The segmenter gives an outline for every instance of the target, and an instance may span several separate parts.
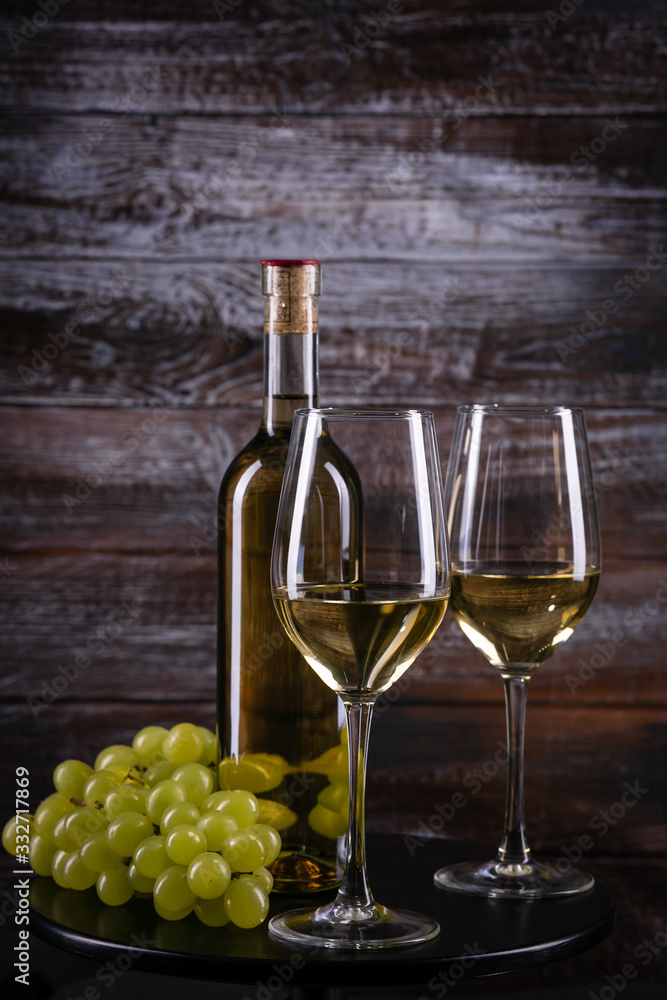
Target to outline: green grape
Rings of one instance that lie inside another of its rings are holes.
[[[158,783],[171,777],[172,774],[175,769],[175,765],[166,760],[162,760],[150,765],[146,770],[143,777],[145,782],[152,788]]]
[[[89,807],[83,807],[64,815],[64,825],[66,832],[78,849],[91,834],[107,830],[108,821],[105,815],[99,810]]]
[[[273,888],[274,880],[273,875],[266,867],[260,866],[250,875],[242,875],[241,878],[252,877],[258,880],[264,887],[269,894]]]
[[[331,810],[318,803],[310,811],[308,815],[308,822],[312,829],[323,836],[328,838],[335,839],[342,835],[346,832],[347,826],[346,820],[337,812]]]
[[[269,825],[280,832],[285,830],[294,825],[298,819],[297,814],[281,803],[271,800],[261,798],[258,799],[259,807],[259,814],[257,822]]]
[[[211,899],[221,896],[227,888],[231,879],[231,870],[229,864],[217,853],[207,851],[197,855],[189,864],[187,871],[188,884],[195,895],[201,899]]]
[[[140,873],[134,863],[130,863],[128,867],[128,879],[136,893],[152,895],[155,879],[146,876]]]
[[[267,868],[282,849],[280,835],[268,824],[259,822],[260,804],[254,794],[238,788],[214,793],[218,742],[211,729],[181,722],[170,729],[148,725],[136,733],[131,744],[111,744],[97,754],[94,767],[73,758],[60,762],[53,772],[55,792],[42,801],[30,821],[30,860],[34,873],[52,877],[59,887],[83,890],[95,885],[98,898],[108,906],[121,906],[135,894],[152,895],[156,913],[170,921],[182,919],[194,909],[202,923],[218,927],[232,920],[240,927],[255,927],[266,915],[273,879]],[[12,853],[16,850],[16,820],[14,816],[3,828],[3,846]]]
[[[203,752],[204,746],[204,739],[198,727],[189,723],[181,723],[171,728],[163,741],[163,751],[167,760],[176,765],[184,764],[197,761]]]
[[[330,748],[314,760],[309,762],[304,766],[304,770],[319,774],[325,775],[331,780],[345,781],[349,776],[349,770],[348,751],[346,745],[340,744]]]
[[[243,789],[257,794],[277,788],[281,783],[285,775],[290,769],[290,765],[281,756],[261,753],[246,753],[239,757],[229,756],[220,761],[218,768],[218,781],[220,789]]]
[[[267,856],[263,864],[267,866],[273,863],[279,855],[282,847],[282,841],[279,833],[272,827],[266,824],[257,823],[247,828],[248,831],[255,833],[261,838],[265,845],[267,850]]]
[[[17,856],[17,850],[17,846],[28,846],[30,841],[30,837],[34,835],[34,817],[27,814],[21,818],[19,827],[16,816],[11,817],[4,826],[2,833],[2,844],[5,850],[13,856]],[[18,853],[25,854],[23,850]]]
[[[334,812],[339,812],[343,805],[346,811],[349,801],[349,786],[343,782],[333,782],[320,791],[317,797],[319,803],[326,808]]]
[[[177,767],[172,775],[172,779],[179,782],[185,788],[188,801],[198,806],[212,794],[214,782],[213,775],[209,769],[198,763],[187,763]]]
[[[136,782],[140,780],[142,776],[138,765],[130,765],[120,762],[119,763],[109,762],[103,770],[107,771],[116,776],[118,783],[125,783],[129,781]]]
[[[51,837],[56,847],[60,850],[71,852],[77,849],[78,845],[71,834],[67,831],[67,821],[76,814],[76,809],[70,807],[70,811],[62,814],[56,821],[52,830]]]
[[[158,916],[166,920],[173,921],[178,921],[183,919],[189,915],[194,909],[193,904],[178,910],[169,910],[162,907],[154,901],[154,908]]]
[[[129,880],[127,865],[120,863],[116,867],[108,869],[99,874],[96,884],[97,895],[104,904],[111,906],[119,906],[129,901],[134,893],[134,889]]]
[[[51,864],[51,874],[56,884],[63,888],[70,888],[69,884],[65,876],[64,867],[71,853],[63,850],[56,850],[53,856]]]
[[[171,829],[166,836],[166,852],[175,864],[187,866],[196,855],[207,850],[207,843],[205,835],[194,825],[182,824]]]
[[[132,748],[138,753],[141,758],[150,758],[152,763],[156,763],[160,760],[164,758],[162,751],[162,746],[168,730],[162,726],[150,725],[139,730],[135,735],[132,741]]]
[[[197,762],[207,767],[216,764],[218,757],[219,747],[216,735],[209,729],[205,727],[198,727],[204,743],[204,747],[200,756]]]
[[[5,824],[2,831],[2,845],[5,851],[11,855],[16,857],[16,817],[12,816]]]
[[[188,883],[186,867],[181,865],[173,865],[160,874],[156,880],[153,892],[155,903],[164,910],[173,912],[193,906],[196,898]]]
[[[98,877],[98,873],[91,871],[84,863],[78,851],[70,854],[63,866],[64,875],[71,888],[80,891],[89,888],[96,883]]]
[[[145,815],[146,808],[147,790],[132,783],[118,785],[111,789],[104,798],[104,808],[107,815],[110,820],[126,812],[136,812]]]
[[[201,816],[196,822],[196,827],[205,834],[208,850],[213,851],[221,851],[228,836],[238,830],[238,824],[232,816],[220,811],[212,810]]]
[[[131,857],[136,849],[143,840],[153,835],[153,825],[148,817],[134,812],[127,812],[118,816],[111,821],[106,833],[109,845],[120,857]]]
[[[146,813],[154,824],[159,825],[166,810],[171,806],[186,799],[186,792],[182,785],[172,779],[166,779],[155,785],[148,794],[146,801]]]
[[[122,744],[115,744],[105,748],[99,752],[95,760],[94,769],[97,771],[114,768],[125,769],[126,773],[131,768],[139,764],[140,756],[132,747]]]
[[[37,874],[43,876],[51,876],[52,872],[52,862],[56,849],[52,841],[38,834],[34,834],[30,842],[29,859],[32,870]]]
[[[141,842],[136,849],[133,856],[133,864],[141,875],[154,880],[173,863],[166,849],[166,837],[159,835],[150,836]]]
[[[202,814],[209,811],[219,811],[221,806],[228,804],[228,791],[219,790],[214,792],[205,799],[200,808]]]
[[[222,849],[222,855],[229,864],[234,872],[251,872],[255,869],[264,865],[268,855],[267,847],[264,841],[258,834],[246,829],[243,829],[229,835]]]
[[[197,899],[194,906],[194,911],[200,921],[209,926],[214,927],[218,927],[226,925],[230,919],[225,906],[224,897],[220,897],[212,899]]]
[[[68,759],[58,764],[53,773],[53,781],[56,791],[67,798],[82,799],[85,785],[93,770],[87,763],[74,759]]]
[[[36,832],[45,837],[51,837],[55,822],[65,813],[71,811],[72,807],[71,803],[63,796],[58,793],[53,793],[42,801],[35,812],[34,819],[34,825]]]
[[[269,905],[268,893],[264,887],[256,878],[240,878],[232,881],[224,895],[224,905],[229,918],[236,926],[246,929],[255,927],[262,923],[268,913]]]
[[[108,792],[119,784],[119,778],[112,770],[94,771],[85,784],[83,792],[83,799],[88,806],[102,805]]]
[[[171,806],[164,812],[160,825],[160,830],[165,836],[167,832],[174,827],[181,824],[188,824],[195,825],[199,822],[200,814],[199,810],[192,802],[184,801]]]
[[[118,866],[119,860],[118,854],[108,844],[106,829],[92,834],[81,844],[79,851],[81,859],[88,869],[98,874],[110,868]]]
[[[201,807],[202,814],[213,809],[222,811],[232,816],[236,819],[239,828],[248,827],[259,820],[259,802],[253,793],[241,790],[232,791],[220,791],[212,793],[203,803]]]

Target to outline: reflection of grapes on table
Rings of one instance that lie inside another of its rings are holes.
[[[204,924],[217,927],[230,922],[243,929],[258,926],[267,916],[273,879],[269,867],[281,852],[281,835],[269,820],[272,815],[250,789],[215,787],[217,747],[215,735],[206,728],[182,722],[170,729],[148,725],[136,734],[131,745],[115,744],[100,751],[93,766],[78,760],[64,760],[54,769],[54,790],[26,820],[14,817],[4,826],[2,841],[6,850],[41,876],[50,876],[60,888],[81,891],[94,887],[100,900],[111,907],[121,906],[135,896],[152,897],[156,913],[168,921],[180,920],[193,912]],[[249,765],[255,776],[263,769],[265,783],[277,768],[283,774],[280,759],[263,754],[264,762]]]

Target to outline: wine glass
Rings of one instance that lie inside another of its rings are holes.
[[[442,483],[432,413],[416,411],[325,409],[296,410],[277,519],[272,558],[272,591],[277,612],[289,636],[318,676],[339,695],[346,711],[349,770],[349,806],[345,869],[336,900],[316,908],[294,910],[272,918],[269,933],[290,945],[362,950],[414,944],[435,938],[440,929],[435,919],[408,911],[389,909],[374,901],[366,872],[364,821],[364,789],[370,723],[374,700],[404,673],[435,632],[445,613],[449,592],[449,571]]]
[[[532,859],[525,835],[523,807],[523,737],[528,682],[538,666],[569,638],[589,607],[597,587],[601,565],[597,516],[583,409],[557,406],[497,406],[467,405],[458,409],[446,486],[452,565],[451,609],[463,632],[500,672],[505,688],[509,761],[504,835],[495,859],[486,863],[464,863],[442,868],[433,877],[438,887],[472,895],[528,899],[575,894],[590,889],[594,880],[589,874],[572,869],[564,871]]]

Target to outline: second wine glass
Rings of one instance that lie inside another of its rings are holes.
[[[486,863],[465,863],[440,869],[433,878],[439,887],[466,894],[524,899],[575,894],[593,887],[592,876],[568,867],[563,870],[532,859],[525,836],[523,802],[523,743],[527,685],[536,668],[567,640],[582,619],[597,589],[600,567],[599,533],[583,410],[578,408],[470,405],[458,409],[446,485],[452,564],[451,609],[465,635],[499,671],[504,680],[509,754],[505,830],[496,858]]]
[[[296,412],[278,513],[272,560],[272,589],[277,612],[289,636],[324,683],[339,694],[346,712],[349,765],[349,798],[346,860],[342,883],[335,900],[316,909],[295,910],[272,918],[268,928],[275,937],[292,945],[362,950],[420,943],[438,935],[439,925],[433,918],[409,911],[388,909],[374,900],[367,877],[364,826],[364,791],[370,720],[375,699],[403,674],[433,636],[445,612],[449,593],[449,571],[442,484],[432,414],[413,410],[401,411],[310,409]]]

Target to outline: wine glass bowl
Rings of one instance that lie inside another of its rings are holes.
[[[370,720],[375,699],[403,674],[434,634],[446,610],[449,593],[449,570],[442,483],[432,414],[418,411],[307,409],[296,413],[279,507],[272,559],[272,590],[276,609],[287,634],[322,681],[338,694],[345,708],[349,759],[349,802],[346,865],[337,899],[318,908],[289,911],[270,920],[270,934],[293,945],[361,950],[420,943],[436,936],[440,927],[432,918],[404,910],[394,911],[374,901],[365,869],[364,790]]]
[[[570,636],[581,621],[595,594],[600,573],[600,543],[584,416],[580,408],[537,406],[473,406],[458,409],[446,484],[452,567],[451,611],[468,638],[499,671],[505,686],[509,756],[505,830],[496,858],[486,863],[468,863],[442,868],[433,877],[440,888],[472,895],[529,899],[576,894],[593,887],[591,875],[571,869],[564,872],[532,858],[525,834],[523,808],[523,741],[527,686],[535,670]]]

